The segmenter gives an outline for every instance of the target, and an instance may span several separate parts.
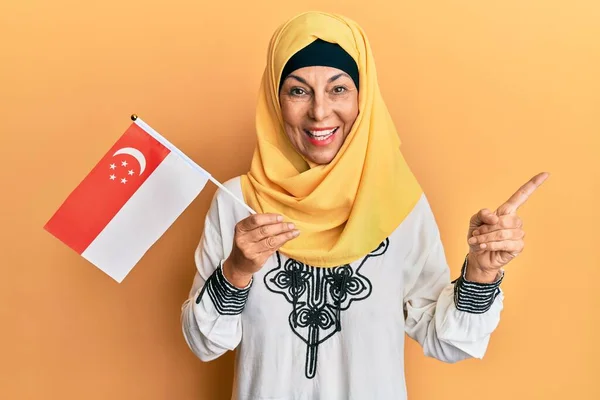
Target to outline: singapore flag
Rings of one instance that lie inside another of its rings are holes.
[[[121,282],[147,251],[164,233],[197,196],[204,187],[211,176],[141,120],[138,117],[67,198],[44,227],[47,231],[118,282]]]

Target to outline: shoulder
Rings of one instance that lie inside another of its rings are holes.
[[[217,189],[214,196],[213,202],[217,202],[225,206],[232,206],[239,205],[231,195],[237,196],[240,200],[243,200],[243,196],[241,182],[241,176],[237,176],[222,183],[224,189],[219,187]]]
[[[409,243],[421,242],[430,243],[436,240],[439,235],[439,231],[437,222],[427,196],[423,193],[418,199],[414,206],[404,219],[398,226],[392,235],[400,239],[404,242]]]
[[[440,248],[442,245],[439,228],[430,203],[426,195],[421,194],[414,206],[404,219],[389,237],[389,246],[395,250],[390,253],[395,255],[395,260],[403,260],[402,264],[406,275],[403,277],[409,286],[413,284],[416,277],[422,269],[430,254]]]
[[[244,201],[241,184],[241,176],[237,176],[222,183],[224,188],[218,187],[212,199],[210,207],[207,214],[207,222],[217,229],[229,228],[233,226],[242,219],[245,218],[251,214],[234,198]]]

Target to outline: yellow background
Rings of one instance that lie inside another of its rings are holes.
[[[129,115],[135,112],[222,182],[247,170],[255,142],[253,130],[254,107],[269,38],[278,24],[298,12],[315,9],[342,13],[358,21],[367,31],[374,51],[383,93],[401,135],[404,154],[428,195],[439,222],[453,276],[457,274],[466,249],[465,235],[469,217],[483,207],[495,208],[535,173],[548,170],[552,175],[520,211],[527,235],[525,252],[507,267],[505,312],[484,360],[448,365],[424,357],[416,343],[409,341],[406,355],[408,390],[413,399],[598,399],[600,293],[599,219],[600,185],[600,3],[594,0],[414,1],[181,1],[104,0],[95,2],[58,0],[1,0],[0,11],[1,232],[0,328],[0,399],[228,399],[232,377],[232,354],[204,365],[188,349],[181,334],[179,314],[194,274],[193,254],[214,187],[211,183],[119,286],[41,228],[65,198],[130,124]]]

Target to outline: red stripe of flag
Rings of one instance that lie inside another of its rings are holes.
[[[81,254],[98,235],[165,158],[171,152],[134,122],[68,197],[44,227],[49,232],[77,252]]]

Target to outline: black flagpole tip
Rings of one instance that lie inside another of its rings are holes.
[[[136,121],[138,117],[136,114],[132,114],[131,117],[132,121]]]

